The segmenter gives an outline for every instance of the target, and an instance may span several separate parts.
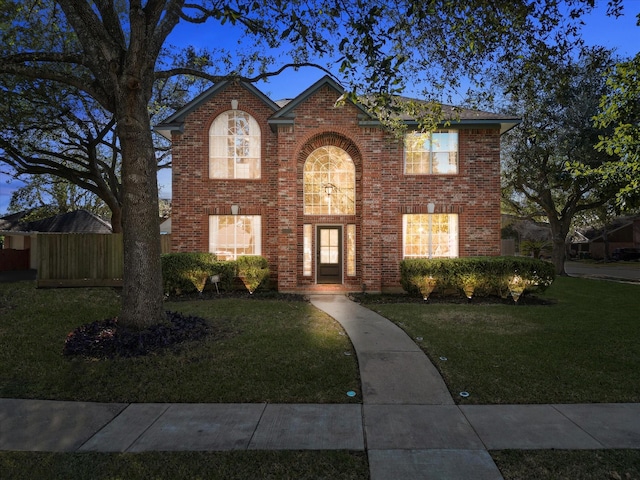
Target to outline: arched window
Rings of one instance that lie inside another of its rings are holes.
[[[219,115],[212,123],[209,134],[209,177],[224,179],[258,179],[261,175],[260,155],[261,149],[261,132],[257,121],[248,113],[238,110],[229,110]]]
[[[338,147],[332,146],[324,146],[315,150],[308,156],[304,166],[304,215],[334,215],[355,214],[355,165],[347,152]]]

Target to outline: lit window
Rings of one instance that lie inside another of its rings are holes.
[[[408,214],[403,216],[403,258],[458,257],[458,216],[454,214]]]
[[[355,214],[355,165],[347,152],[335,146],[325,146],[314,150],[307,159],[304,166],[304,215],[334,215]]]
[[[312,261],[313,257],[312,252],[312,244],[313,226],[310,224],[305,224],[303,227],[303,276],[311,276],[312,272]]]
[[[235,260],[238,256],[245,255],[261,255],[261,216],[233,215],[210,215],[209,251],[216,254],[218,260]]]
[[[351,277],[356,275],[356,224],[348,224],[346,230],[347,234],[346,243],[346,255],[347,271],[347,275]]]
[[[256,120],[248,113],[237,110],[230,110],[219,115],[211,125],[209,137],[209,178],[236,179],[258,179],[261,175],[260,157],[261,143],[261,135],[260,128]]]
[[[438,131],[431,133],[412,132],[405,135],[405,174],[417,175],[424,174],[456,174],[458,171],[458,133],[454,130]]]

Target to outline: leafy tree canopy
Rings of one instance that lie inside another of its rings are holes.
[[[600,99],[609,92],[605,77],[615,60],[610,51],[600,48],[583,48],[577,61],[568,55],[545,52],[517,73],[505,72],[499,77],[509,94],[509,109],[522,115],[522,124],[506,135],[503,163],[503,198],[517,211],[530,217],[543,216],[548,219],[552,231],[553,255],[557,273],[564,273],[565,241],[574,217],[580,212],[600,207],[612,198],[620,185],[603,183],[595,176],[575,176],[570,165],[596,169],[618,159],[594,148],[600,136],[608,134],[605,129],[594,126],[593,117],[598,113]]]
[[[154,61],[154,68],[147,72],[150,78],[129,78],[130,82],[155,81],[179,75],[197,75],[213,81],[232,78],[253,82],[280,74],[287,69],[311,66],[335,76],[352,91],[358,93],[399,94],[409,86],[421,85],[425,99],[462,86],[461,79],[468,78],[481,82],[486,69],[495,64],[510,64],[541,42],[562,47],[579,39],[579,17],[593,7],[595,0],[518,0],[509,2],[433,0],[428,2],[408,0],[339,2],[330,0],[298,1],[206,1],[190,3],[176,0],[154,1],[111,1],[88,2],[81,0],[7,0],[0,11],[3,71],[32,78],[55,80],[86,92],[108,111],[114,111],[113,93],[106,88],[115,73],[123,72],[137,54]],[[165,42],[179,22],[211,23],[240,32],[238,45],[223,41],[202,51],[189,46],[179,50]],[[618,14],[622,8],[622,0],[609,0],[610,14]]]
[[[609,162],[596,168],[581,170],[587,175],[598,175],[604,183],[622,185],[617,195],[618,206],[627,209],[640,206],[640,52],[634,58],[617,64],[607,79],[607,83],[611,91],[607,95],[603,96],[600,104],[601,112],[595,117],[596,125],[603,129],[607,129],[608,133],[601,136],[596,148],[619,158],[614,162]],[[640,14],[638,22],[640,26]]]
[[[102,218],[108,218],[109,210],[103,201],[97,196],[75,184],[55,176],[47,175],[31,175],[23,186],[13,192],[8,209],[9,214],[24,211],[30,211],[24,220],[29,221],[42,219],[62,213],[66,213],[81,209],[89,211]]]
[[[75,184],[101,199],[111,212],[110,217],[115,233],[121,231],[122,186],[121,181],[121,152],[113,114],[107,111],[85,93],[60,83],[43,80],[14,79],[0,86],[3,101],[0,105],[0,121],[3,125],[0,135],[0,162],[8,166],[7,174],[23,178],[27,175],[41,175],[53,180],[60,179]],[[156,82],[149,108],[149,114],[152,119],[184,104],[191,87],[197,86],[197,81],[187,79],[180,82],[171,79],[166,81]],[[168,168],[170,164],[169,147],[167,140],[159,135],[153,135],[158,169]]]

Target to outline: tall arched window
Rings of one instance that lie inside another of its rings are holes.
[[[304,166],[304,215],[328,215],[355,214],[355,166],[349,154],[340,148],[333,146],[324,146],[315,150],[308,156]]]
[[[257,121],[248,113],[238,110],[229,110],[219,115],[211,125],[209,136],[209,178],[232,179],[256,179],[261,177],[260,153],[261,149],[261,132]]]

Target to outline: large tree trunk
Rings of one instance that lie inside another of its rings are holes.
[[[564,239],[556,239],[554,235],[552,253],[552,261],[554,265],[556,275],[567,275],[564,266],[566,256],[566,247]]]
[[[548,215],[548,217],[551,229],[552,241],[552,261],[554,265],[556,275],[566,275],[564,264],[566,259],[566,241],[569,230],[570,221],[570,217],[557,218],[552,215]]]
[[[141,89],[125,88],[125,97],[120,104],[125,110],[118,113],[118,132],[122,153],[122,218],[124,249],[124,268],[122,310],[119,320],[122,324],[140,329],[166,320],[163,304],[162,275],[160,259],[161,249],[160,240],[157,171],[146,99]]]

